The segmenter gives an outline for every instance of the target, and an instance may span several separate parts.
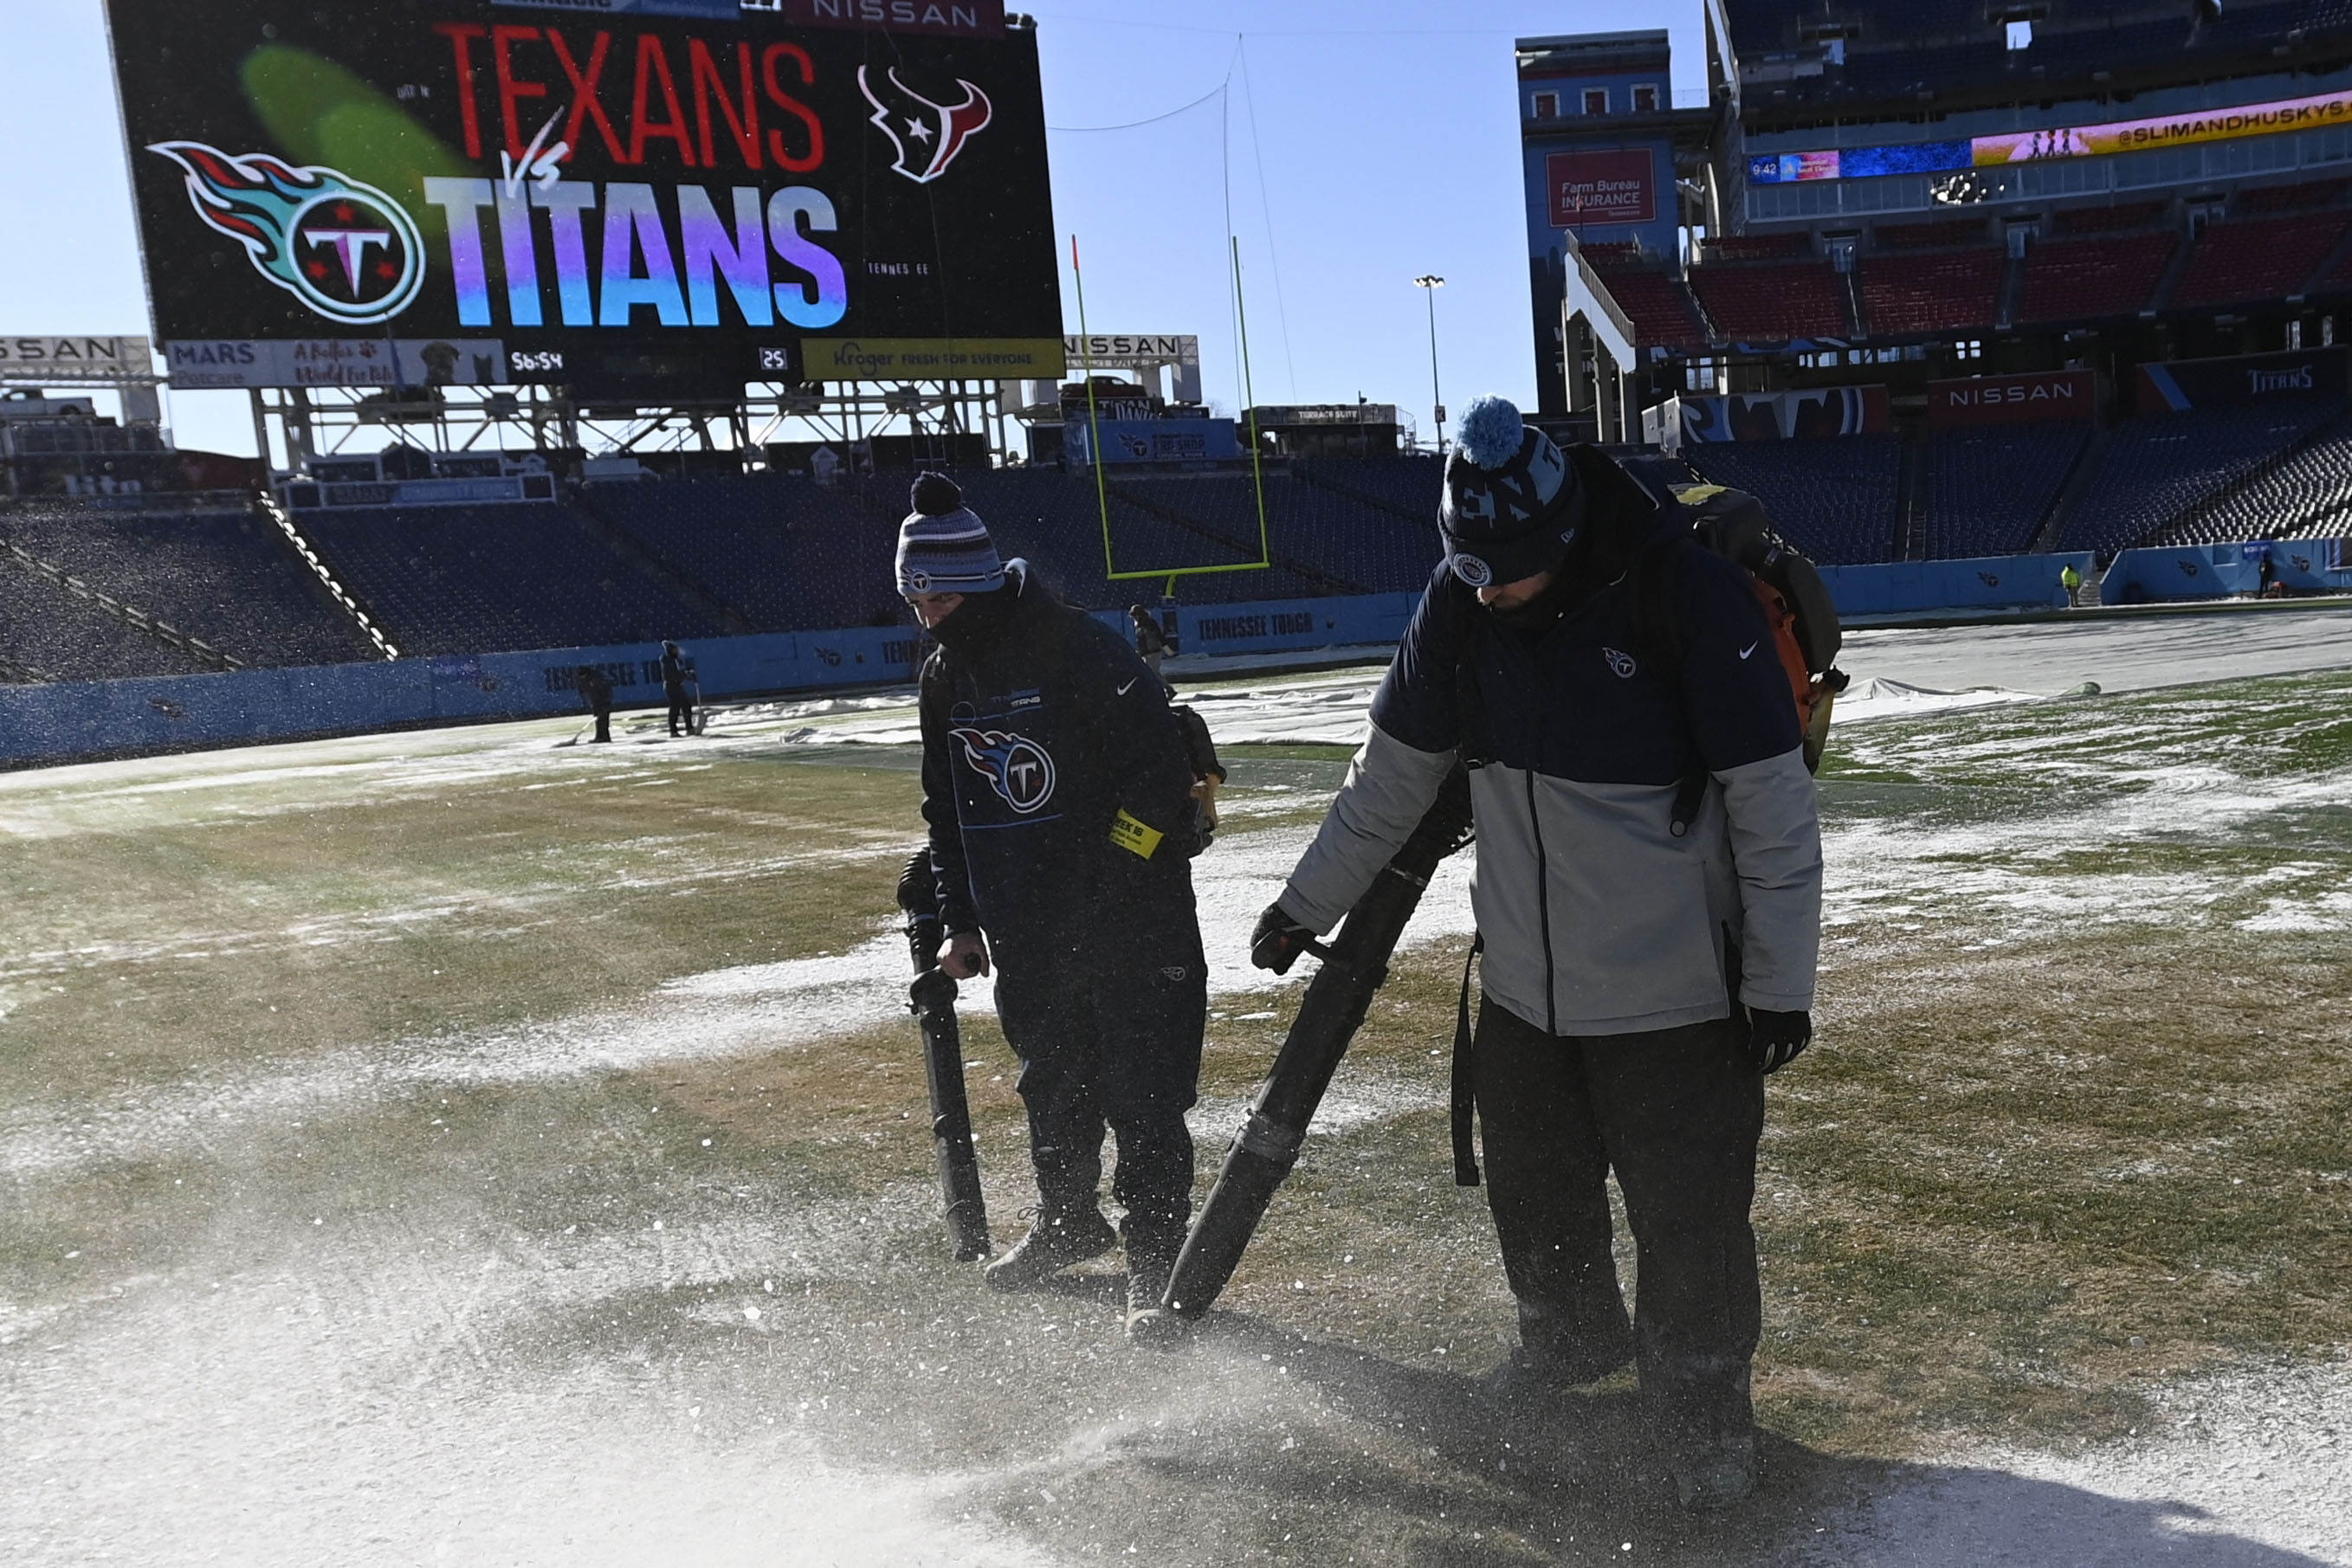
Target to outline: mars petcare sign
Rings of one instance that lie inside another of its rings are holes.
[[[747,381],[794,380],[814,340],[829,337],[986,343],[1059,339],[1061,326],[1034,32],[1005,26],[1001,5],[801,0],[769,7],[699,0],[108,0],[154,318],[167,342],[446,341],[520,382],[594,382],[640,374],[725,395]]]
[[[1935,381],[1928,385],[1928,417],[1931,426],[1960,427],[2052,421],[2090,421],[2095,416],[2096,383],[2095,373],[2087,369],[2026,374]]]
[[[1561,228],[1646,223],[1656,217],[1655,159],[1647,148],[1556,152],[1545,159],[1551,225]]]

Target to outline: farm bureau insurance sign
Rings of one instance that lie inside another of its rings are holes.
[[[1545,159],[1552,227],[1564,228],[1646,223],[1656,217],[1654,155],[1644,148],[1551,153]]]
[[[614,386],[643,379],[672,391],[732,397],[747,381],[790,380],[823,338],[950,344],[966,357],[1004,340],[1025,363],[1062,333],[1034,33],[1003,27],[1002,6],[811,0],[751,11],[705,0],[518,5],[506,0],[108,0],[154,319],[168,343],[387,342],[459,345],[464,371],[487,357],[517,382]]]

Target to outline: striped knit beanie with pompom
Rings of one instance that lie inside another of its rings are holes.
[[[994,591],[1004,585],[1005,570],[984,522],[963,504],[961,489],[945,475],[926,472],[919,476],[910,492],[911,511],[901,525],[896,556],[897,584],[902,596],[940,593],[976,594]]]

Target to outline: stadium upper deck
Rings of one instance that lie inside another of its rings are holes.
[[[2143,4],[2143,0],[1708,0],[1708,99],[1643,117],[1554,83],[1593,54],[1587,39],[1523,39],[1519,57],[1538,348],[1558,371],[1544,405],[1612,438],[1633,434],[1636,412],[1678,392],[1780,391],[1866,381],[1888,384],[1901,407],[1939,376],[2086,368],[2127,394],[2139,363],[2332,344],[2352,295],[2352,9],[2347,0]],[[1609,164],[1640,149],[1652,208],[1593,198]],[[1640,65],[1660,78],[1669,68],[1661,35]]]

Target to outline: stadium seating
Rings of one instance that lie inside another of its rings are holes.
[[[1596,262],[1593,273],[1633,328],[1637,348],[1664,347],[1691,352],[1704,351],[1708,337],[1696,306],[1683,283],[1659,264],[1613,263],[1604,266]]]
[[[1935,432],[1928,440],[1927,510],[1924,521],[1924,555],[1929,559],[1967,559],[2023,552],[2031,545],[2092,432],[2089,423],[2025,425],[1972,431]]]
[[[251,665],[325,664],[375,656],[371,643],[323,589],[270,520],[247,510],[174,514],[62,507],[22,510],[0,520],[0,532],[32,553],[64,569],[94,588]]]
[[[2346,537],[2352,534],[2352,418],[2339,416],[2304,445],[2273,463],[2258,466],[2254,476],[2200,507],[2191,519],[2166,529],[2157,543],[2205,544],[2259,539]]]
[[[1747,490],[1762,500],[1778,528],[1800,549],[1822,564],[1856,564],[1894,559],[1897,514],[1898,438],[1892,435],[1859,435],[1804,440],[1689,444],[1682,449],[1685,461],[1711,482]]]
[[[2233,213],[2242,216],[2306,210],[2310,208],[2340,204],[2345,195],[2348,183],[2342,179],[2328,179],[2284,186],[2257,187],[2241,191],[2232,202]]]
[[[1690,285],[1722,340],[1736,342],[1782,342],[1796,339],[1846,339],[1855,335],[1850,320],[1843,281],[1827,261],[1790,263],[1710,263],[1689,269]]]
[[[1873,238],[1882,250],[1942,249],[1981,244],[1986,239],[1986,220],[1979,218],[1903,224],[1880,224],[1873,229]]]
[[[2005,255],[1999,247],[1980,246],[1968,249],[1937,254],[1864,256],[1858,261],[1859,282],[1870,335],[1880,337],[1992,327],[1996,319]]]
[[[1433,456],[1408,456],[1391,461],[1357,464],[1318,460],[1294,462],[1291,472],[1304,482],[1335,491],[1425,528],[1433,527],[1443,486],[1443,464]]]
[[[2343,400],[2321,396],[2283,396],[2243,407],[2136,415],[2116,429],[2092,481],[2067,517],[2059,548],[2110,549],[2136,545],[2233,486],[2284,449],[2295,444],[2343,410]]]
[[[2347,214],[2336,212],[2239,219],[2210,225],[2196,242],[2186,269],[2168,303],[2172,307],[2221,306],[2298,296],[2346,228]]]
[[[879,516],[799,476],[590,486],[579,500],[712,597],[737,612],[756,631],[782,631],[862,625],[901,612],[891,591],[894,532]]]
[[[1721,235],[1706,242],[1706,260],[1727,262],[1780,260],[1810,258],[1814,255],[1811,235],[1801,232],[1773,234]]]
[[[1327,459],[1314,467],[1347,476],[1339,484],[1316,484],[1279,472],[1265,476],[1267,539],[1276,564],[1269,570],[1221,573],[1179,591],[1192,599],[1214,593],[1237,599],[1311,597],[1338,592],[1406,591],[1423,583],[1438,553],[1432,529],[1358,497],[1386,483],[1416,496],[1433,518],[1435,483],[1433,463],[1349,463]],[[1157,598],[1161,584],[1149,578],[1112,580],[1105,573],[1101,507],[1090,476],[1038,468],[971,475],[966,484],[966,499],[988,522],[1004,553],[1028,556],[1060,592],[1090,608],[1113,609]],[[1176,477],[1147,476],[1117,478],[1109,487],[1111,549],[1119,571],[1150,573],[1175,568],[1235,564],[1260,559],[1255,485],[1246,475]]]
[[[2066,236],[2115,233],[2152,228],[2168,223],[2170,211],[2168,201],[2154,201],[2064,210],[2053,214],[2053,233]]]
[[[710,615],[635,566],[561,505],[325,510],[300,514],[299,526],[341,582],[363,603],[404,654],[456,653],[605,644],[721,634],[723,629]]]
[[[2134,315],[2149,305],[2152,295],[2181,241],[2178,234],[2168,232],[2047,240],[2032,246],[2024,263],[2022,290],[2017,319],[2020,322],[2063,322]]]
[[[14,556],[0,551],[0,681],[17,683],[194,674],[206,667],[190,656],[78,597],[21,564]]]

